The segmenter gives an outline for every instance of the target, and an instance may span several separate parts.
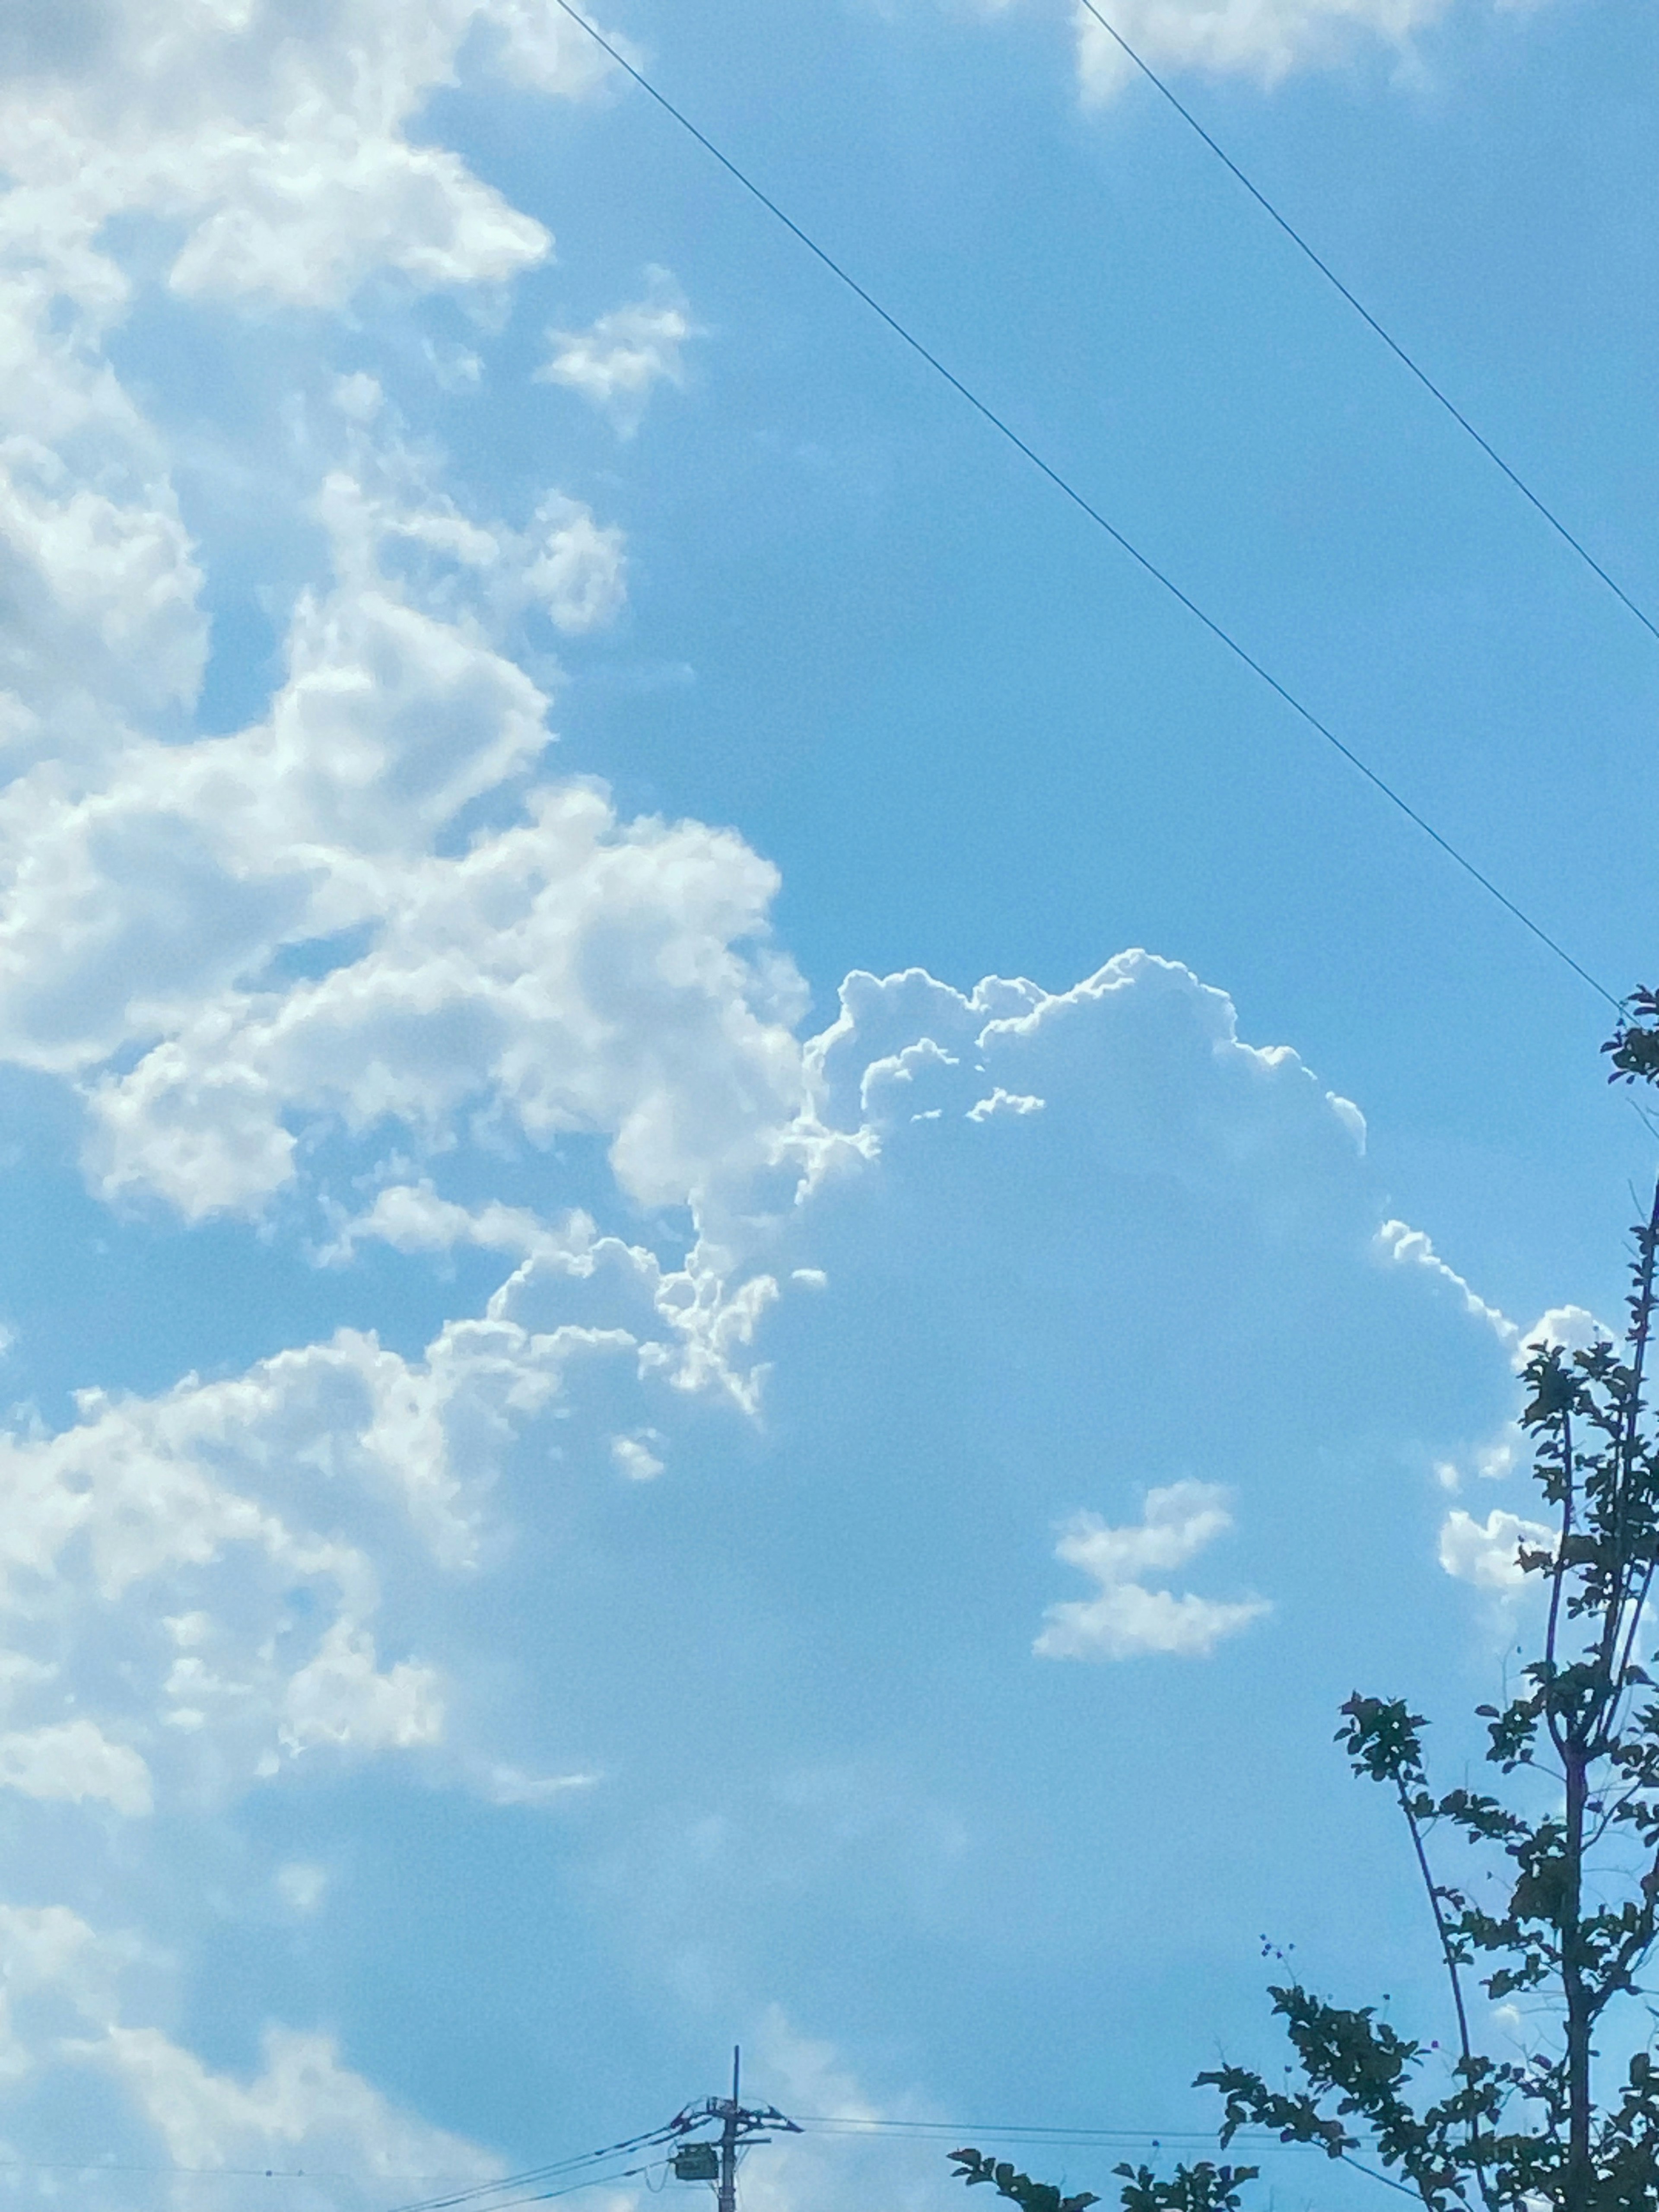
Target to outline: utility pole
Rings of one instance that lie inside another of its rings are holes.
[[[724,2115],[720,2152],[720,2174],[717,2196],[717,2212],[736,2212],[736,2179],[740,2075],[740,2046],[734,2046],[732,2095]]]
[[[772,2105],[747,2108],[741,2102],[740,2048],[734,2047],[731,2097],[710,2098],[682,2110],[664,2132],[678,2139],[672,2162],[677,2179],[710,2182],[716,2186],[718,2212],[737,2212],[736,2180],[739,2149],[771,2141],[768,2130],[797,2134],[800,2129]],[[720,2123],[718,2136],[696,2138],[691,2131],[708,2121]]]

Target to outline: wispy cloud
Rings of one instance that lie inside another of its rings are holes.
[[[558,384],[575,392],[608,416],[622,436],[631,436],[638,426],[653,389],[664,381],[678,387],[684,383],[683,348],[696,332],[684,295],[669,271],[653,266],[647,271],[647,287],[645,297],[604,314],[585,331],[549,332],[555,351],[538,374],[538,380]]]

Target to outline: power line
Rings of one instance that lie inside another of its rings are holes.
[[[586,2179],[555,2189],[540,2191],[499,2200],[489,2208],[489,2212],[509,2212],[509,2208],[528,2204],[545,2203],[586,2190],[610,2185],[648,2173],[671,2162],[664,2160],[649,2162],[624,2169],[612,2174]]]
[[[749,2121],[802,2131],[926,2141],[977,2136],[1008,2143],[1026,2142],[1059,2148],[1184,2148],[1212,2144],[1215,2131],[1177,2129],[1163,2130],[882,2118],[866,2114],[805,2115],[792,2124],[769,2106],[749,2114],[732,2099],[729,2104],[738,2118],[739,2142]],[[575,2169],[609,2160],[628,2150],[684,2136],[701,2121],[717,2117],[726,2119],[726,2100],[710,2100],[678,2115],[663,2129],[598,2150],[395,2208],[395,2212],[505,2212],[645,2177],[677,2165],[674,2158],[649,2160],[600,2173],[576,2174]],[[1416,2194],[1395,2179],[1346,2154],[1344,2161],[1367,2178],[1407,2194]],[[1242,2129],[1235,2139],[1265,2142],[1279,2139],[1273,2130]],[[721,2172],[723,2194],[731,2191],[730,2175]]]
[[[582,27],[617,66],[913,352],[1203,627],[1521,926],[1616,1012],[1622,1009],[1620,1001],[1548,932],[1520,907],[1221,624],[1121,532],[1084,495],[822,246],[625,57],[569,0],[555,0],[561,11]]]
[[[446,2196],[394,2208],[394,2212],[436,2212],[439,2207],[470,2208],[471,2212],[504,2212],[507,2205],[547,2201],[592,2188],[605,2186],[654,2170],[655,2166],[666,2161],[652,2161],[599,2174],[586,2174],[568,2181],[559,2181],[559,2177],[605,2154],[593,2154],[553,2166],[534,2169],[471,2185]],[[503,2198],[501,2192],[510,2189],[526,2192]],[[560,2185],[544,2189],[538,2185],[551,2180]]]
[[[1143,2130],[1037,2126],[1030,2124],[940,2122],[848,2116],[802,2116],[799,2124],[804,2130],[854,2134],[878,2132],[885,2137],[910,2136],[932,2142],[946,2136],[994,2138],[1003,2143],[1029,2142],[1059,2148],[1181,2148],[1213,2145],[1215,2130]],[[1344,2152],[1343,2162],[1364,2177],[1416,2198],[1417,2191]],[[1267,2142],[1285,2141],[1276,2130],[1243,2128],[1236,2130],[1228,2140]]]
[[[736,2182],[740,2157],[749,2146],[770,2142],[771,2132],[799,2134],[799,2125],[771,2104],[746,2107],[740,2101],[740,2052],[734,2048],[731,2096],[705,2099],[684,2107],[671,2120],[652,2131],[586,2154],[399,2206],[395,2212],[508,2212],[511,2207],[543,2203],[672,2167],[678,2179],[716,2184],[718,2212],[738,2212]],[[607,2163],[647,2147],[672,2145],[671,2156],[602,2173],[579,2173],[578,2169]],[[718,2123],[719,2135],[712,2138],[696,2136],[696,2130]]]
[[[1358,2172],[1401,2193],[1404,2193],[1416,2200],[1419,2199],[1419,2190],[1357,2160],[1346,2153],[1342,2153],[1342,2161]]]
[[[462,2186],[447,2193],[431,2197],[398,2207],[396,2212],[452,2212],[452,2208],[478,2205],[483,2199],[506,2189],[526,2188],[542,2182],[557,2180],[583,2167],[601,2164],[667,2140],[672,2131],[672,2124],[646,2134],[621,2141],[599,2149],[490,2180]],[[572,2186],[590,2186],[586,2179]],[[595,2177],[594,2186],[599,2181],[613,2177]]]
[[[1577,537],[1503,457],[1436,381],[1386,328],[1161,78],[1091,0],[1079,0],[1080,5],[1224,167],[1291,241],[1442,408],[1474,442],[1512,485],[1650,634],[1659,641],[1659,626],[1595,557]]]
[[[924,2137],[952,2135],[963,2137],[975,2135],[1002,2141],[1054,2144],[1057,2147],[1110,2147],[1116,2144],[1210,2143],[1215,2140],[1215,2130],[1125,2129],[1052,2126],[1028,2124],[953,2122],[849,2115],[801,2116],[799,2124],[804,2130]],[[1276,2139],[1273,2130],[1241,2130],[1241,2137]]]

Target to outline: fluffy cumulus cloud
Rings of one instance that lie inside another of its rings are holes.
[[[1057,1658],[1124,1659],[1151,1653],[1206,1656],[1220,1640],[1242,1630],[1269,1608],[1261,1599],[1225,1602],[1146,1586],[1145,1577],[1180,1568],[1233,1523],[1220,1486],[1188,1480],[1149,1492],[1139,1525],[1110,1528],[1092,1512],[1079,1512],[1063,1528],[1055,1555],[1096,1580],[1099,1590],[1091,1599],[1053,1606],[1034,1648],[1039,1656]]]
[[[543,258],[548,234],[468,170],[458,155],[410,134],[431,92],[451,79],[464,43],[477,32],[509,75],[543,91],[578,98],[598,84],[608,65],[594,43],[547,0],[330,0],[298,17],[278,0],[203,0],[161,14],[141,0],[67,9],[51,32],[44,11],[33,11],[13,39],[0,125],[15,187],[6,210],[8,241],[46,243],[54,263],[109,289],[119,287],[97,247],[100,230],[113,213],[145,210],[177,228],[167,281],[179,293],[263,297],[311,305],[337,304],[369,273],[388,267],[425,286],[503,280]]]
[[[1420,1233],[1396,1219],[1367,1222],[1363,1120],[1351,1103],[1323,1091],[1295,1054],[1242,1042],[1229,1001],[1173,964],[1131,952],[1065,994],[994,978],[963,994],[921,973],[847,980],[839,1020],[807,1048],[817,1110],[877,1185],[970,1166],[981,1204],[986,1179],[1012,1175],[1032,1201],[1052,1175],[1057,1203],[1143,1277],[1141,1305],[1170,1298],[1152,1287],[1168,1275],[1174,1224],[1205,1219],[1215,1255],[1233,1250],[1237,1209],[1247,1210],[1266,1310],[1247,1316],[1194,1250],[1182,1327],[1201,1335],[1212,1376],[1219,1338],[1265,1349],[1264,1330],[1278,1334],[1263,1366],[1228,1363],[1255,1385],[1281,1373],[1284,1391],[1306,1387],[1294,1377],[1323,1358],[1327,1321],[1309,1303],[1316,1282],[1347,1310],[1377,1308],[1379,1332],[1394,1330],[1401,1298],[1445,1340],[1460,1342],[1488,1380],[1493,1418],[1461,1431],[1454,1454],[1437,1458],[1425,1436],[1419,1461],[1445,1488],[1513,1479],[1527,1462],[1515,1372],[1540,1337],[1595,1332],[1576,1310],[1524,1330],[1479,1296]],[[1152,1653],[1206,1655],[1267,1612],[1268,1601],[1247,1589],[1212,1595],[1161,1586],[1233,1525],[1233,1503],[1224,1486],[1185,1476],[1149,1488],[1141,1520],[1124,1526],[1085,1510],[1065,1519],[1057,1556],[1099,1585],[1094,1596],[1050,1605],[1036,1649],[1043,1657],[1121,1658]],[[1494,1589],[1514,1580],[1516,1544],[1548,1542],[1547,1534],[1500,1504],[1482,1521],[1454,1510],[1438,1537],[1438,1559],[1449,1576]],[[1165,1191],[1145,1251],[1128,1235],[1149,1186]],[[1126,1337],[1142,1341],[1146,1321],[1102,1288],[1097,1294]],[[1139,1470],[1117,1459],[1101,1469],[1119,1495]],[[1302,1280],[1279,1276],[1278,1260],[1300,1249]],[[1185,1423],[1153,1426],[1163,1451]],[[1360,1382],[1348,1412],[1358,1421],[1369,1388]],[[1103,1350],[1102,1387],[1120,1362]],[[1248,1459],[1241,1431],[1231,1449]]]
[[[114,337],[146,301],[229,345],[296,326],[337,339],[366,299],[471,288],[483,299],[550,256],[549,232],[441,142],[432,95],[489,78],[562,100],[594,91],[604,58],[553,0],[90,0],[0,22],[0,1062],[76,1116],[82,1172],[106,1233],[295,1264],[322,1312],[252,1344],[216,1315],[161,1334],[166,1374],[14,1409],[0,1441],[0,1790],[10,1814],[0,1932],[0,2089],[71,2098],[114,2165],[328,2171],[330,2204],[382,2203],[395,2178],[485,2179],[491,2160],[376,2087],[330,2003],[373,2040],[360,1991],[432,1932],[420,1883],[380,1882],[375,1906],[416,1916],[315,2007],[265,2001],[257,1929],[295,1937],[351,1910],[353,1850],[456,1820],[467,1893],[486,1824],[591,1820],[590,1894],[614,1882],[659,1977],[767,2021],[757,2055],[791,2100],[880,2118],[833,2053],[796,2036],[741,1978],[805,1894],[832,1896],[852,1941],[895,1895],[974,1957],[959,1899],[1003,1847],[975,1731],[994,1710],[1026,1789],[1075,1741],[1066,1696],[1098,1694],[1124,1741],[1141,1694],[1249,1696],[1269,1592],[1273,1633],[1340,1644],[1273,1577],[1299,1544],[1341,1585],[1350,1531],[1433,1564],[1434,1468],[1504,1474],[1519,1335],[1407,1226],[1380,1222],[1358,1114],[1289,1050],[1246,1042],[1227,997],[1175,963],[1129,951],[1071,988],[855,973],[816,1037],[803,982],[769,931],[776,872],[734,830],[628,811],[552,749],[557,667],[623,613],[629,549],[605,507],[536,478],[510,520],[462,490],[374,376],[325,367],[261,426],[283,457],[296,574],[268,600],[280,667],[234,726],[198,727],[214,553],[187,529],[178,454],[116,373]],[[586,329],[555,331],[544,375],[630,432],[696,333],[680,289],[660,270]],[[1140,20],[1156,55],[1273,73],[1349,16],[1306,5]],[[1449,1575],[1501,1589],[1529,1528],[1501,1493],[1485,1520],[1455,1512],[1440,1548]],[[799,2144],[775,2167],[777,2205],[825,2194],[817,2151]],[[182,2024],[234,1990],[240,2066]],[[91,2204],[161,2204],[172,2186],[107,2174],[81,2191]],[[1389,1395],[1401,1364],[1419,1381],[1421,1431],[1402,1445]],[[1207,1668],[1037,1666],[1042,1658],[1212,1657]],[[1191,1340],[1208,1346],[1206,1393],[1168,1388]],[[826,1644],[858,1693],[825,1721]],[[1282,1469],[1315,1466],[1342,1496],[1291,1494]],[[1070,1895],[1058,1863],[1021,1895]],[[1057,1556],[1095,1588],[1056,1596]],[[1402,38],[1413,16],[1348,11]]]
[[[728,1234],[688,1228],[676,1256],[533,1204],[448,1194],[453,1153],[434,1152],[419,1177],[385,1173],[318,1257],[346,1277],[377,1253],[411,1267],[494,1261],[497,1287],[412,1354],[357,1329],[148,1396],[86,1395],[69,1426],[21,1431],[4,1443],[6,1691],[0,1783],[42,1839],[68,1812],[95,1826],[64,1875],[81,1946],[109,1980],[119,1929],[91,1933],[110,1864],[158,1820],[216,1818],[295,1776],[398,1768],[524,1817],[605,1803],[618,1785],[600,1766],[547,1765],[534,1711],[553,1705],[582,1746],[627,1744],[689,1802],[667,1860],[627,1869],[630,1923],[673,1960],[727,1894],[827,1887],[949,1883],[985,1813],[924,1761],[914,1698],[938,1698],[889,1640],[898,1617],[929,1646],[998,1648],[995,1698],[1056,1670],[1032,1666],[1030,1623],[1046,1603],[1042,1658],[1212,1657],[1215,1674],[1257,1643],[1262,1551],[1218,1570],[1208,1547],[1265,1533],[1282,1550],[1286,1505],[1261,1489],[1291,1354],[1263,1346],[1350,1307],[1367,1357],[1379,1326],[1425,1334],[1420,1369],[1485,1348],[1502,1388],[1510,1359],[1488,1316],[1398,1238],[1380,1255],[1353,1115],[1291,1054],[1243,1042],[1227,1000],[1175,964],[1130,953],[1066,993],[994,979],[962,994],[921,973],[849,978],[836,1021],[805,1043],[785,1020],[787,1080],[746,1080],[720,1138]],[[859,1594],[862,1551],[797,1530],[838,1591],[836,1613],[884,1672],[857,1756],[780,1758],[773,1726],[805,1698],[820,1658],[775,1629],[763,1736],[732,1733],[720,1802],[697,1812],[707,1763],[674,1779],[708,1699],[706,1586],[722,1571],[723,1523],[678,1522],[671,1573],[608,1530],[612,1516],[720,1485],[725,1462],[787,1443],[797,1515],[893,1435],[895,1406],[949,1404],[946,1379],[963,1373],[957,1443],[1002,1466],[997,1480],[918,1459],[902,1486],[929,1536],[903,1552],[901,1589]],[[220,2074],[156,2023],[154,1971],[129,2006],[75,2030],[76,2056],[181,2163],[332,2154],[348,2172],[431,2171],[478,2154],[420,2143],[329,2039],[301,2023],[275,2027],[251,2075]],[[1241,1342],[1224,1443],[1186,1402],[1097,1426],[1054,1477],[1070,1495],[1120,1495],[1156,1456],[1224,1464],[1236,1493],[1188,1476],[1150,1488],[1138,1521],[1075,1513],[1058,1549],[1096,1594],[1054,1602],[1042,1559],[1054,1516],[1009,1457],[1060,1378],[1095,1360],[1107,1403],[1147,1355],[1126,1319],[1213,1295],[1218,1346],[1266,1310],[1276,1328]],[[519,1687],[501,1677],[497,1582],[527,1547],[557,1632],[517,1631]],[[273,1863],[269,1893],[297,1923],[337,1909],[319,1859]],[[991,1614],[962,1617],[950,1594],[997,1542],[1030,1572],[998,1577]],[[1340,1373],[1309,1416],[1325,1449],[1364,1408]],[[1019,1236],[1039,1270],[1017,1306],[985,1306]],[[896,1223],[896,1261],[928,1315],[917,1336],[883,1270]],[[829,2063],[779,2031],[776,2062],[815,2080]],[[204,1088],[198,1129],[218,1130],[240,1109]],[[814,1401],[818,1467],[802,1435],[803,1388]],[[1030,1757],[1053,1755],[1049,1720],[1031,1720]],[[525,981],[551,942],[520,933]],[[749,1049],[740,1026],[721,1045],[728,1073]],[[613,995],[610,1022],[651,1028]]]
[[[625,1188],[647,1205],[685,1204],[766,1168],[779,1127],[801,1108],[798,980],[765,941],[775,872],[732,835],[691,823],[618,820],[602,788],[574,779],[526,787],[550,741],[545,696],[488,637],[483,617],[508,587],[544,593],[562,628],[599,622],[621,592],[619,543],[568,501],[544,507],[542,550],[509,563],[499,535],[386,483],[387,468],[362,455],[322,488],[336,573],[295,611],[283,681],[264,721],[236,735],[183,745],[134,738],[100,775],[70,787],[45,763],[0,793],[8,890],[0,909],[0,1054],[21,1065],[76,1077],[88,1100],[88,1164],[106,1193],[157,1196],[189,1218],[259,1208],[295,1176],[295,1122],[324,1115],[356,1132],[397,1123],[422,1142],[446,1143],[460,1116],[492,1113],[540,1141],[564,1130],[603,1133]],[[507,807],[502,828],[458,840],[457,822],[492,794]]]
[[[1443,1527],[1439,1544],[1439,1561],[1449,1574],[1485,1589],[1500,1591],[1518,1589],[1526,1577],[1519,1559],[1521,1553],[1553,1553],[1556,1535],[1543,1524],[1496,1508],[1481,1522],[1461,1509],[1451,1511]]]
[[[1352,1103],[1324,1091],[1291,1049],[1255,1048],[1238,1038],[1235,1011],[1224,992],[1203,986],[1182,965],[1133,950],[1066,992],[1048,992],[1026,979],[988,978],[965,994],[916,969],[884,978],[855,972],[841,987],[839,1018],[806,1048],[815,1101],[824,1124],[872,1147],[927,1142],[905,1133],[933,1120],[964,1121],[988,1142],[1039,1141],[1046,1152],[1063,1145],[1052,1130],[1078,1112],[1077,1092],[1092,1088],[1087,1108],[1103,1145],[1127,1169],[1164,1160],[1206,1182],[1243,1183],[1292,1151],[1305,1151],[1318,1178],[1351,1169],[1361,1152],[1364,1124]],[[1065,1114],[1048,1112],[1054,1092],[1072,1091]]]
[[[546,256],[550,235],[446,149],[410,133],[432,92],[452,81],[464,52],[501,76],[563,98],[589,94],[610,64],[552,0],[330,0],[298,15],[279,0],[199,0],[159,12],[143,0],[88,0],[88,4],[9,12],[0,81],[0,766],[107,751],[127,725],[186,712],[200,684],[208,644],[198,562],[183,523],[167,452],[109,368],[106,343],[135,305],[139,282],[119,245],[152,237],[167,241],[161,280],[177,299],[315,307],[341,305],[366,279],[392,272],[413,289],[501,283]],[[615,544],[583,543],[567,521],[546,584],[556,619],[588,627],[616,605]]]
[[[386,1181],[319,1256],[343,1268],[376,1248],[409,1258],[495,1254],[503,1278],[482,1313],[448,1322],[416,1358],[351,1328],[219,1382],[191,1377],[155,1397],[84,1395],[71,1426],[0,1441],[10,1510],[0,1543],[11,1621],[0,1783],[19,1795],[148,1814],[159,1790],[218,1795],[314,1754],[417,1754],[479,1775],[452,1739],[446,1654],[410,1644],[404,1621],[441,1621],[433,1589],[486,1572],[507,1524],[491,1488],[517,1439],[587,1401],[587,1376],[607,1375],[580,1434],[589,1465],[638,1486],[674,1468],[680,1406],[708,1399],[752,1425],[766,1402],[764,1344],[781,1301],[805,1316],[838,1284],[845,1223],[896,1186],[947,1194],[965,1164],[984,1194],[1070,1171],[1079,1122],[1118,1176],[1249,1212],[1263,1255],[1329,1243],[1362,1286],[1369,1255],[1352,1109],[1328,1097],[1293,1054],[1242,1043],[1227,1000],[1172,964],[1128,954],[1066,994],[994,980],[963,995],[921,974],[848,979],[837,1022],[804,1048],[781,1022],[776,1063],[755,1050],[752,1013],[725,1027],[707,1015],[688,1091],[720,1074],[725,1098],[698,1097],[697,1144],[648,1182],[631,1152],[617,1151],[621,1183],[683,1200],[717,1170],[751,1195],[761,1162],[770,1211],[730,1216],[731,1238],[695,1240],[677,1263],[573,1215],[446,1198],[432,1181]],[[129,1172],[189,1207],[206,1158],[227,1178],[282,1140],[275,1115],[250,1150],[248,1103],[222,1078],[228,1057],[268,1079],[270,1039],[301,1030],[331,984],[375,1042],[374,1062],[331,1016],[337,1074],[276,1095],[350,1115],[347,1081],[370,1080],[402,1127],[441,1118],[509,1060],[469,1049],[452,1072],[453,1035],[374,1024],[373,970],[359,960],[289,993],[217,994],[218,1052],[203,1050],[186,1125],[139,1120]],[[1215,1596],[1164,1586],[1233,1524],[1224,1489],[1188,1478],[1150,1489],[1138,1523],[1073,1514],[1057,1555],[1097,1583],[1095,1596],[1052,1604],[1036,1649],[1047,1658],[1207,1654],[1267,1610],[1249,1591]],[[637,1006],[629,970],[589,967],[611,994],[549,1059],[598,1086],[607,1030],[635,1057],[686,983],[653,974]],[[538,934],[497,884],[489,921],[511,923],[519,1006],[541,969],[581,956],[579,907]],[[1492,1316],[1390,1231],[1389,1271],[1493,1340]],[[489,975],[463,901],[442,933],[457,1010],[489,1001]],[[1520,1524],[1500,1510],[1483,1532],[1460,1516],[1445,1564],[1480,1581]],[[154,1047],[127,1076],[98,1079],[104,1126],[157,1058]],[[676,858],[683,893],[708,833],[690,832]],[[416,1109],[397,1084],[429,1084],[440,1103]],[[647,960],[662,957],[661,921],[653,915]],[[247,1176],[233,1195],[264,1195],[270,1182]],[[181,1023],[172,1065],[200,1035]]]
[[[752,1278],[732,1297],[574,1219],[543,1231],[479,1319],[449,1323],[416,1360],[355,1331],[279,1356],[222,1383],[187,1379],[155,1398],[83,1396],[79,1420],[57,1434],[0,1438],[0,1475],[11,1504],[0,1552],[9,1642],[3,1674],[9,1727],[0,1736],[0,1786],[33,1800],[100,1801],[128,1817],[150,1813],[158,1787],[197,1802],[222,1796],[313,1754],[442,1753],[443,1769],[498,1797],[497,1778],[448,1739],[445,1670],[428,1655],[394,1647],[399,1618],[442,1622],[442,1586],[471,1584],[501,1540],[491,1487],[517,1437],[582,1405],[587,1374],[621,1363],[642,1402],[669,1410],[676,1395],[713,1393],[738,1414],[755,1409],[757,1378],[735,1364],[775,1291],[769,1278]],[[624,1436],[581,1430],[589,1462],[638,1482],[662,1474],[662,1431],[647,1422]],[[428,1201],[411,1191],[384,1194],[367,1232],[407,1239]]]

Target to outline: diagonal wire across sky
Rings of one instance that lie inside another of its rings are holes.
[[[1426,392],[1637,621],[1659,642],[1659,626],[1586,547],[1583,541],[1497,450],[1440,385],[1367,307],[1184,103],[1091,0],[1079,0],[1079,3],[1292,244]]]
[[[1615,1012],[1622,1012],[1621,1000],[1552,933],[1424,815],[1228,629],[1113,523],[1103,512],[797,222],[569,0],[555,3],[654,104],[702,148],[734,180],[963,400],[1303,721],[1536,941]],[[1654,626],[1424,374],[1205,133],[1206,141],[1434,395],[1650,631]]]

